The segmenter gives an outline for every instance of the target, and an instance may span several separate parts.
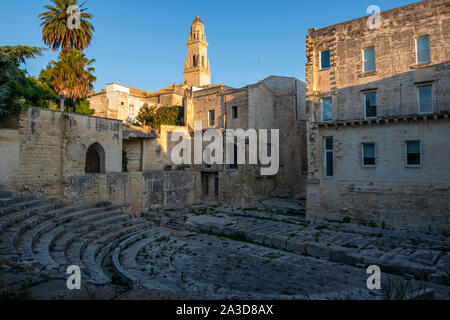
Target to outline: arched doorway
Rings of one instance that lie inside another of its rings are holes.
[[[91,173],[104,173],[105,171],[105,152],[103,148],[100,144],[96,142],[89,147],[87,151],[86,158],[86,163],[85,170],[86,174]]]

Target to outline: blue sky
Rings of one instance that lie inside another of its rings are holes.
[[[208,53],[211,64],[213,83],[224,83],[233,87],[245,86],[271,75],[293,76],[305,80],[305,45],[308,29],[323,27],[366,15],[367,6],[374,4],[385,10],[417,2],[412,0],[321,0],[311,1],[297,0],[259,1],[249,0],[233,1],[197,0],[193,1],[163,0],[88,0],[86,6],[95,17],[93,23],[96,29],[91,45],[85,52],[89,58],[96,58],[96,91],[102,90],[108,82],[116,82],[142,89],[152,91],[183,81],[183,71],[187,48],[186,44],[191,23],[198,14],[205,24],[207,39],[210,45]],[[0,45],[17,45],[44,46],[38,15],[51,0],[16,0],[2,2],[0,14]],[[58,54],[48,50],[44,57],[29,61],[25,67],[31,75],[36,75],[52,60],[56,60]]]

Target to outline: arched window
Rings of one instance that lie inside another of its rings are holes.
[[[193,57],[193,65],[195,68],[198,64],[198,57],[199,56],[195,55]]]
[[[86,174],[91,173],[104,173],[105,171],[105,152],[102,146],[97,142],[96,142],[89,147],[87,151],[86,158],[86,163],[85,170]]]
[[[205,67],[205,60],[203,55],[202,58],[202,66]]]

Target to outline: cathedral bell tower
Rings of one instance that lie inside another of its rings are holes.
[[[208,43],[206,40],[204,25],[198,15],[192,24],[188,42],[187,41],[188,49],[188,54],[185,65],[184,74],[184,80],[187,85],[199,87],[211,84],[211,75],[209,59],[207,55]]]

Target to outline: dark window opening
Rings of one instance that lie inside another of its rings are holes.
[[[366,94],[365,95],[365,104],[366,114],[366,118],[376,117],[377,115],[377,108],[376,103],[377,105],[376,93],[368,93]]]
[[[233,106],[232,109],[232,119],[237,119],[238,117],[238,111],[237,106]]]
[[[210,110],[209,113],[209,126],[214,126],[215,122],[215,112],[214,110]]]
[[[237,152],[238,154],[237,146],[235,143],[233,146],[233,162],[234,163],[230,164],[229,168],[232,169],[238,169],[238,156]]]
[[[122,153],[122,172],[128,172],[128,159],[126,151],[123,150]]]
[[[333,138],[331,137],[329,138],[325,138],[324,140],[325,166],[325,175],[328,177],[333,177],[334,175],[334,156],[333,151],[334,153]]]
[[[411,142],[407,142],[407,165],[418,166],[421,164],[421,159],[420,142],[418,141],[413,141]]]
[[[364,143],[363,146],[363,165],[370,166],[374,166],[375,164],[375,144],[373,143]]]
[[[321,69],[325,69],[330,68],[331,65],[330,60],[330,50],[326,50],[321,52]]]

